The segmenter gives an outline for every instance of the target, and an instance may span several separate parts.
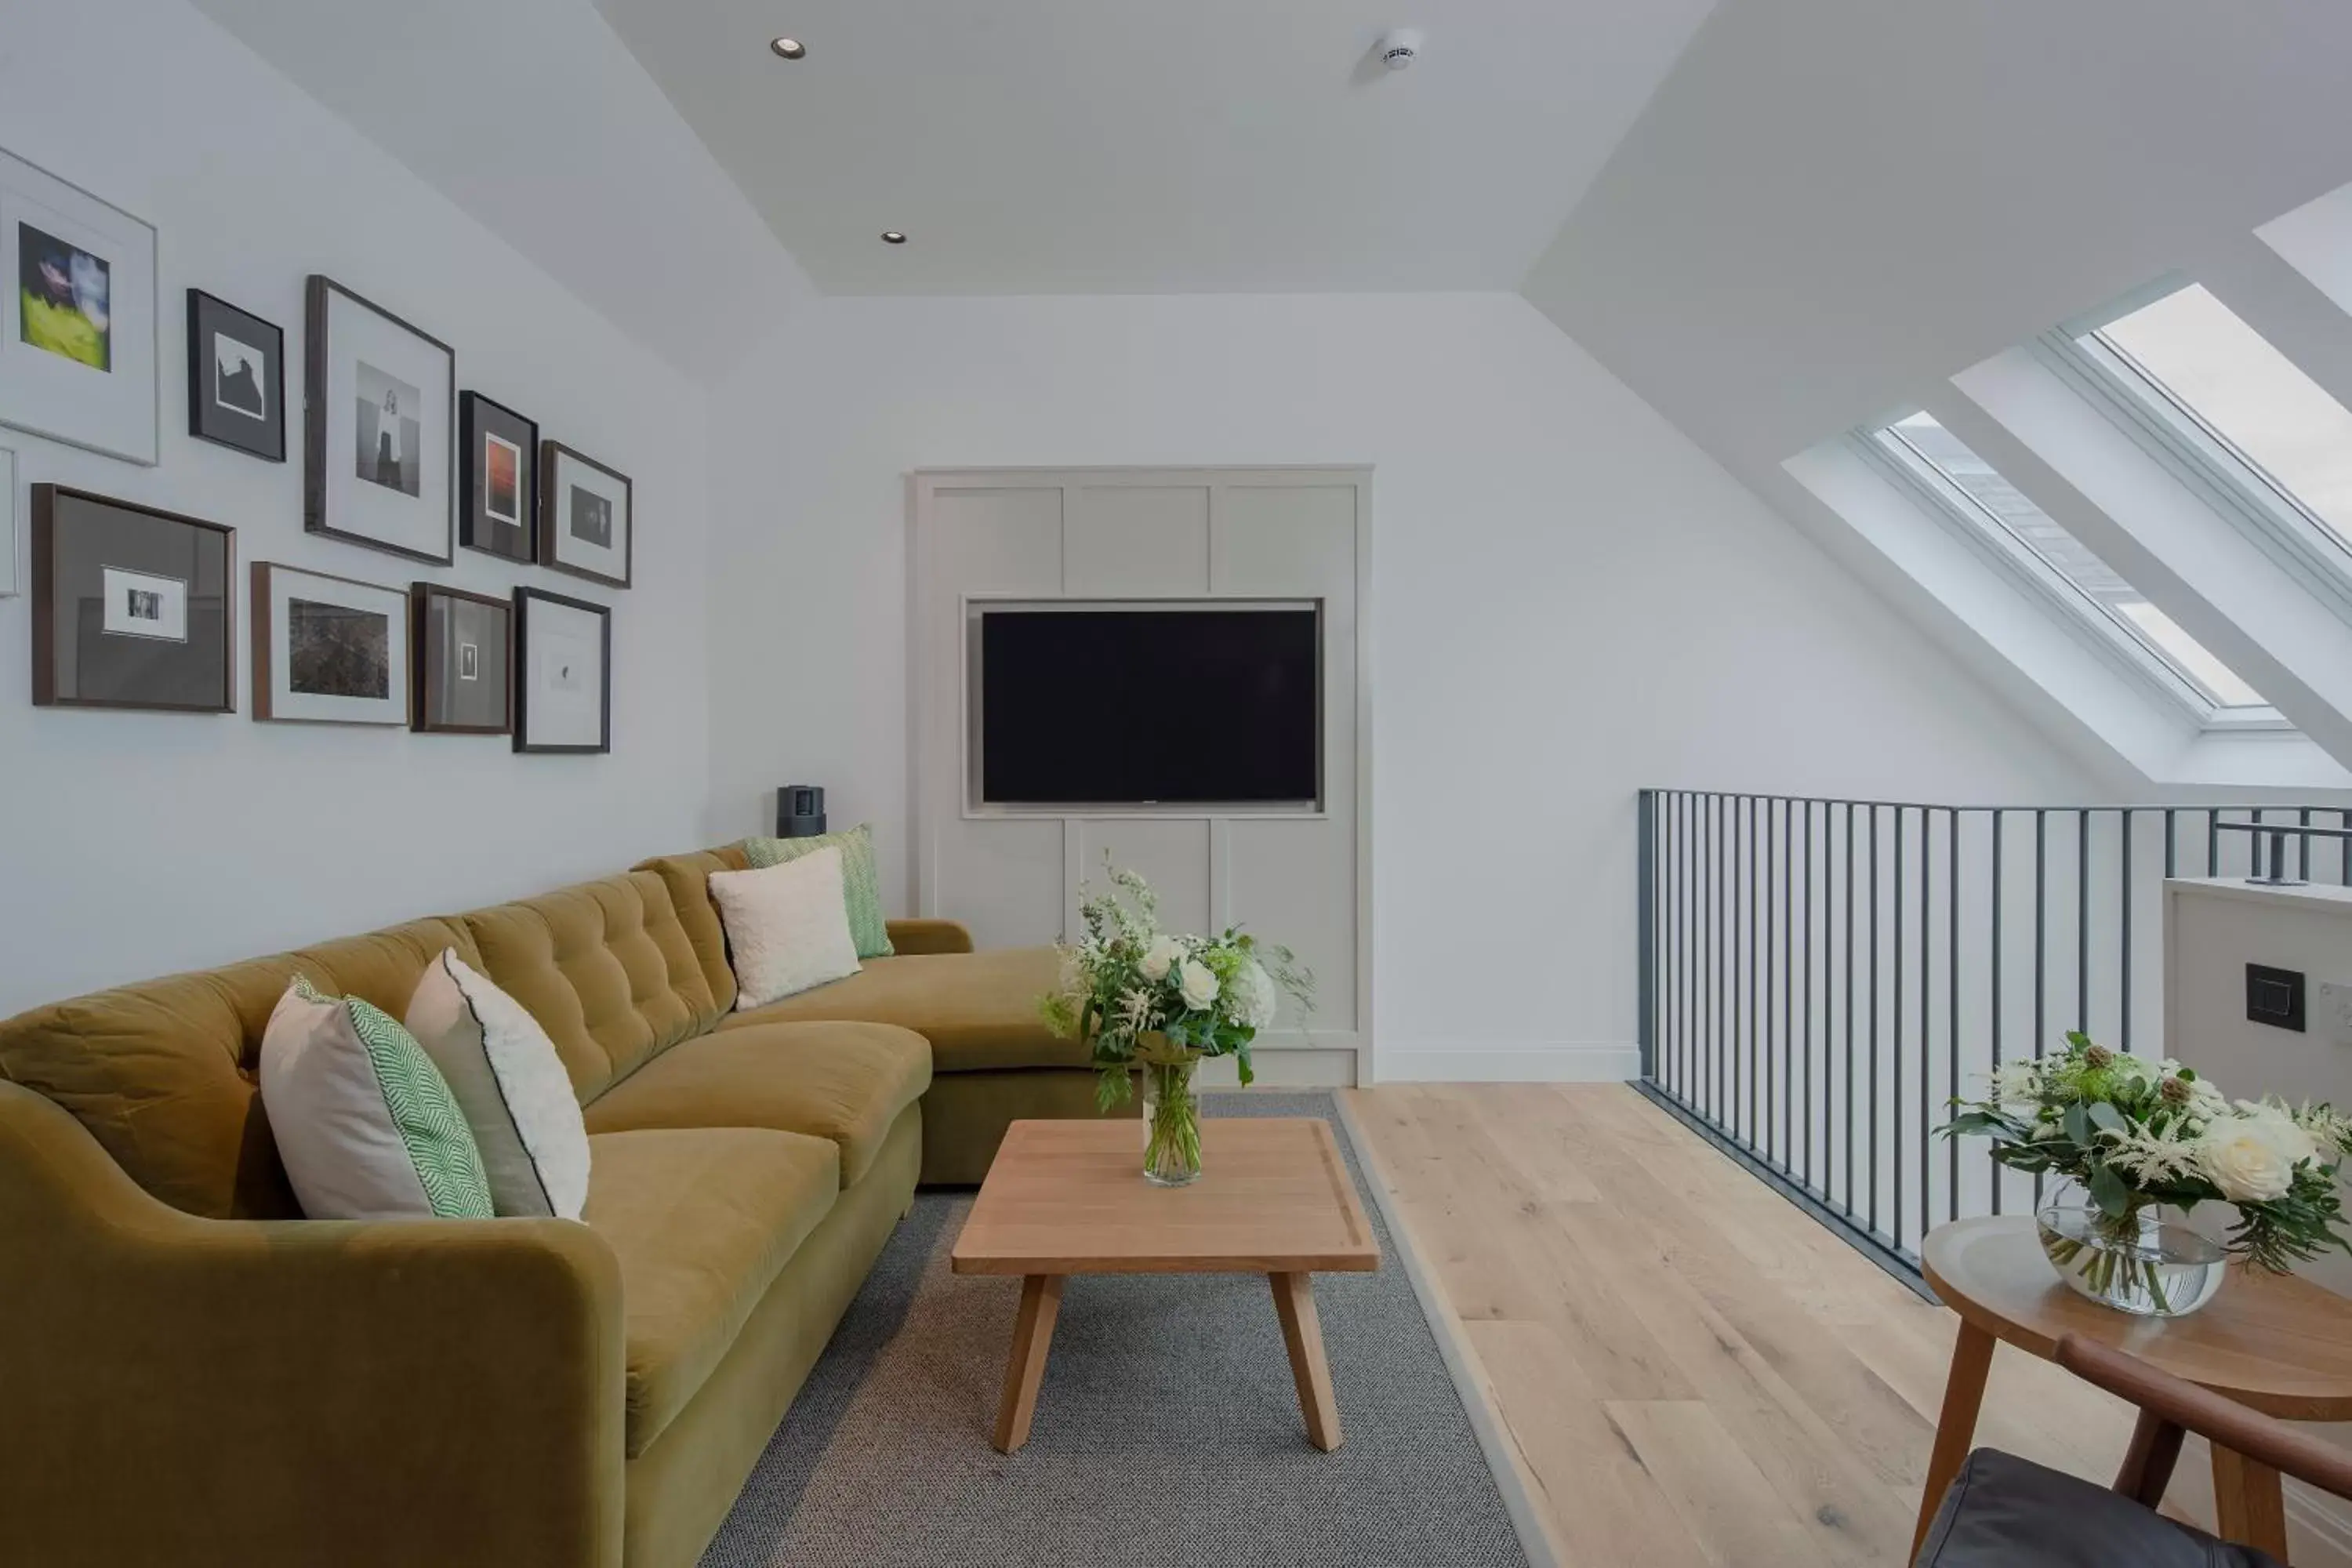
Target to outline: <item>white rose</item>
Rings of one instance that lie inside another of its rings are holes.
[[[1213,973],[1196,960],[1184,959],[1177,970],[1180,993],[1188,1008],[1197,1011],[1206,1009],[1215,1001],[1219,992],[1219,984]]]
[[[2290,1112],[2282,1105],[2266,1101],[2262,1103],[2241,1102],[2239,1108],[2245,1119],[2259,1125],[2273,1145],[2292,1166],[2318,1154],[2318,1145],[2311,1134],[2294,1121]]]
[[[1272,978],[1259,963],[1252,960],[1236,974],[1228,994],[1234,1003],[1236,1021],[1252,1029],[1262,1029],[1272,1024],[1279,1001],[1279,994]]]
[[[1176,961],[1179,950],[1176,941],[1171,936],[1160,935],[1154,938],[1139,963],[1140,970],[1146,978],[1156,984],[1163,980]]]
[[[2199,1142],[2199,1167],[2230,1202],[2240,1203],[2263,1202],[2283,1197],[2291,1188],[2294,1161],[2273,1141],[2273,1131],[2259,1118],[2234,1117],[2214,1121]]]

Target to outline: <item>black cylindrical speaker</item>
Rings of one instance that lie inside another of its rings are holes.
[[[777,836],[785,837],[818,836],[826,832],[824,789],[818,786],[787,785],[777,790]]]

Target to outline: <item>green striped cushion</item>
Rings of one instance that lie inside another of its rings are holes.
[[[850,930],[858,959],[895,955],[881,905],[870,825],[862,824],[845,831],[802,837],[755,837],[745,840],[744,847],[751,868],[756,869],[787,862],[823,848],[836,847],[842,850],[844,890]]]
[[[471,1129],[438,1068],[405,1026],[363,999],[329,997],[298,973],[274,1013],[263,1042],[261,1073],[264,1102],[290,1181],[311,1218],[493,1217],[494,1208],[486,1170]]]

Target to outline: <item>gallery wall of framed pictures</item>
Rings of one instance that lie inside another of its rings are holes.
[[[434,736],[508,736],[516,752],[602,754],[612,747],[613,605],[520,584],[490,594],[433,579],[396,584],[343,574],[311,548],[305,562],[259,561],[237,573],[237,526],[279,527],[268,515],[215,521],[45,479],[39,440],[0,443],[0,595],[30,597],[36,706],[221,714],[236,711],[240,613],[248,712],[257,721],[394,726]],[[184,290],[188,438],[272,465],[293,458],[291,420],[299,412],[301,482],[283,522],[313,538],[453,571],[476,554],[624,592],[634,583],[635,485],[622,468],[566,443],[498,394],[459,387],[457,349],[396,310],[397,279],[302,277],[298,342],[282,322],[194,284]],[[160,427],[163,331],[157,228],[66,179],[0,150],[0,426],[140,466],[168,466]],[[289,355],[299,363],[301,403],[289,405]]]

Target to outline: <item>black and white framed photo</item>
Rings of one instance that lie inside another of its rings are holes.
[[[467,391],[461,398],[461,468],[460,543],[519,563],[534,559],[533,521],[539,483],[535,458],[540,447],[537,424],[475,391]]]
[[[540,563],[623,589],[630,586],[633,542],[632,484],[625,476],[551,438],[541,445],[538,556]]]
[[[608,607],[521,586],[514,591],[514,635],[516,665],[514,750],[531,752],[605,752],[611,750],[611,614]]]
[[[32,682],[35,705],[217,713],[233,711],[231,636],[234,531],[226,526],[61,486],[42,483],[32,489]]]
[[[152,226],[22,160],[0,151],[0,276],[7,286],[0,302],[0,423],[140,464],[159,462],[157,237]]]
[[[190,435],[268,461],[283,462],[287,456],[284,394],[283,332],[278,327],[193,287],[187,292]]]
[[[453,562],[452,498],[455,487],[456,376],[454,353],[447,345],[321,275],[309,279],[307,305],[305,528],[313,532],[443,565]]]
[[[407,595],[394,589],[269,563],[255,563],[251,570],[253,716],[260,721],[405,725],[410,718],[409,607]]]
[[[415,650],[412,727],[422,733],[505,734],[512,731],[512,605],[509,601],[419,581],[410,588]]]

